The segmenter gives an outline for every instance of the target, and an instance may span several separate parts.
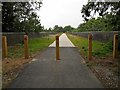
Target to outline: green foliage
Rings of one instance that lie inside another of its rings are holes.
[[[42,2],[2,2],[2,28],[3,32],[18,32],[25,31],[23,32],[36,31],[41,31],[42,29],[40,22],[40,20],[36,13],[37,10],[41,10],[40,9]]]
[[[81,12],[83,14],[82,16],[86,22],[87,23],[83,23],[88,25],[80,25],[84,27],[81,28],[81,30],[75,30],[78,31],[91,31],[90,29],[92,29],[92,31],[116,31],[120,31],[119,29],[120,27],[120,1],[118,2],[97,2],[100,0],[96,1],[98,0],[95,0],[95,2],[88,2],[87,5],[83,5]],[[98,13],[101,18],[95,19],[94,18],[97,13]],[[96,28],[98,30],[95,30],[95,26]],[[89,30],[86,30],[84,29],[88,29]],[[92,25],[90,24],[93,23]]]
[[[64,32],[71,32],[74,28],[69,25],[64,27]]]
[[[54,32],[71,32],[74,28],[69,25],[64,27],[64,28],[60,26],[56,25],[55,25],[53,29]]]
[[[54,32],[62,32],[63,31],[63,27],[56,25],[55,25],[53,29]]]
[[[119,29],[119,25],[118,25],[120,22],[118,18],[118,20],[119,21],[114,21],[114,19],[112,18],[116,17],[116,16],[108,14],[108,16],[107,14],[104,18],[100,17],[96,18],[98,19],[93,18],[86,22],[87,23],[80,24],[76,30],[74,31],[78,32],[89,31],[120,31]],[[118,17],[119,19],[120,18],[120,17]]]
[[[81,12],[82,13],[84,14],[82,15],[85,20],[87,21],[90,19],[88,18],[92,18],[97,12],[99,15],[100,16],[104,16],[108,14],[116,15],[120,15],[120,1],[118,2],[107,2],[103,1],[105,2],[101,2],[98,0],[94,0],[94,2],[89,2],[85,5],[83,5]]]

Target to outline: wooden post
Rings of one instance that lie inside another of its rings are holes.
[[[7,57],[8,53],[7,43],[7,39],[6,36],[2,36],[2,53],[4,58]]]
[[[24,47],[25,59],[28,59],[29,57],[28,44],[28,36],[26,35],[24,35]]]
[[[56,36],[56,60],[60,60],[59,49],[59,36]]]
[[[92,60],[92,34],[89,34],[88,37],[88,60]]]
[[[114,38],[113,45],[113,59],[117,58],[118,56],[118,34],[114,34]]]

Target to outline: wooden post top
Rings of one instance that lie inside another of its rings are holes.
[[[56,36],[56,40],[59,40],[59,36]]]
[[[59,38],[59,36],[56,36],[56,38]]]
[[[24,40],[28,40],[28,36],[26,35],[24,35]]]
[[[89,33],[89,39],[92,40],[92,35],[93,34]]]
[[[115,34],[115,39],[118,39],[118,34]]]
[[[2,36],[2,39],[5,39],[6,37],[7,36]]]

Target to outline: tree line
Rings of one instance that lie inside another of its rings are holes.
[[[2,32],[24,32],[28,33],[26,32],[42,31],[42,28],[44,27],[42,27],[40,22],[40,18],[37,14],[36,11],[40,11],[40,10],[42,3],[43,2],[2,2]]]
[[[90,2],[90,0],[87,1],[89,2],[85,5],[83,5],[81,12],[84,19],[84,23],[79,24],[77,28],[71,27],[73,26],[68,25],[64,27],[63,27],[56,25],[55,24],[54,28],[45,29],[44,26],[41,26],[40,18],[37,14],[37,11],[40,11],[40,9],[43,3],[41,2],[43,1],[37,2],[2,2],[2,32],[27,32],[25,33],[32,32],[39,32],[43,31],[48,32],[75,32],[92,31],[120,31],[120,1],[118,2],[99,2],[99,0],[93,0],[96,2]],[[96,19],[96,15],[98,16]]]
[[[84,19],[84,23],[80,24],[76,29],[75,31],[77,32],[84,31],[120,31],[120,1],[118,2],[100,2],[100,0],[93,0],[96,2],[90,2],[90,0],[87,1],[89,1],[85,6],[84,4],[81,11],[82,15],[82,16]],[[99,18],[95,18],[96,14],[98,17]]]
[[[75,28],[70,25],[68,25],[64,27],[57,25],[56,24],[53,28],[45,29],[45,31],[50,32],[72,32]]]

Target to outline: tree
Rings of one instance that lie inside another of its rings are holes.
[[[86,22],[90,20],[91,18],[95,18],[94,17],[97,12],[101,18],[105,19],[106,23],[107,23],[111,26],[112,30],[117,31],[119,31],[120,25],[120,1],[118,2],[98,2],[98,0],[95,0],[95,2],[88,2],[87,5],[84,5],[81,12],[82,13],[84,14],[82,16]]]
[[[63,27],[56,25],[55,25],[53,29],[55,32],[62,32],[63,31]]]
[[[5,32],[10,32],[23,31],[27,32],[32,31],[40,31],[38,30],[42,29],[40,22],[40,20],[35,11],[40,10],[40,9],[42,2],[2,2],[2,31]]]
[[[99,15],[100,16],[104,16],[108,14],[116,15],[120,15],[120,1],[118,2],[99,2],[99,0],[95,0],[95,2],[88,2],[87,5],[83,5],[81,12],[82,13],[84,14],[82,15],[85,20],[87,21],[90,19],[87,19],[93,17],[97,12]],[[89,1],[91,0],[87,0]]]
[[[77,27],[77,31],[83,32],[84,31],[112,31],[112,27],[113,26],[109,25],[108,21],[106,21],[106,19],[99,17],[97,19],[93,18],[88,21],[85,23],[81,24]]]
[[[64,32],[71,32],[74,28],[69,25],[64,27]]]
[[[52,30],[52,28],[50,28],[46,31],[51,32]]]

